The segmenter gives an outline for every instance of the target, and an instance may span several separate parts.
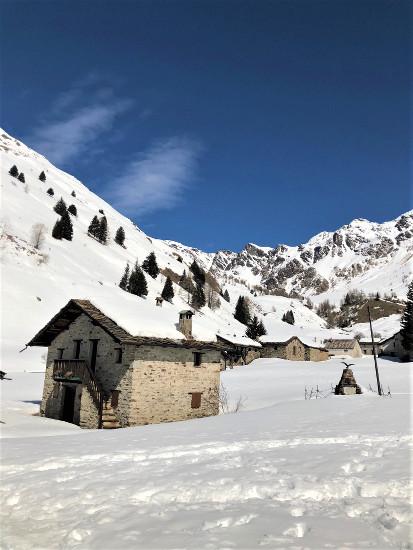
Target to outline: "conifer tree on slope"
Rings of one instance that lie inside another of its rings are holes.
[[[125,232],[123,228],[124,227],[119,227],[116,232],[115,237],[115,242],[120,245],[123,246],[125,239]]]
[[[196,261],[197,260],[194,260],[190,267],[190,271],[194,274],[195,283],[200,283],[202,287],[205,283],[205,273],[203,269],[199,267],[199,266]]]
[[[171,277],[167,277],[161,295],[165,300],[170,301],[172,300],[174,296],[174,292],[172,282],[170,278]]]
[[[266,334],[267,332],[264,326],[262,321],[258,319],[259,318],[255,315],[254,315],[247,327],[246,332],[246,336],[254,340],[261,336]]]
[[[127,264],[124,271],[123,275],[120,281],[119,286],[121,289],[126,291],[128,288],[129,279],[129,275],[130,269],[129,264]]]
[[[230,297],[227,289],[226,289],[222,296],[223,296],[224,299],[229,303],[230,303]]]
[[[235,310],[234,314],[234,318],[243,324],[248,325],[248,324],[250,320],[250,314],[248,304],[244,296],[240,296],[238,299]]]
[[[71,241],[73,236],[73,227],[72,222],[70,218],[69,214],[66,210],[61,218],[62,230],[62,237],[67,240]]]
[[[196,282],[196,286],[192,296],[192,300],[191,304],[194,308],[199,309],[200,309],[205,306],[206,302],[205,294],[203,288],[203,286],[199,280]]]
[[[88,234],[89,234],[97,238],[100,226],[99,221],[97,216],[95,215],[92,220],[88,228]]]
[[[72,214],[72,215],[76,217],[77,215],[77,209],[75,205],[73,204],[72,204],[67,208],[68,212]]]
[[[19,174],[18,169],[16,165],[14,165],[10,168],[9,173],[12,177],[13,177],[17,178]]]
[[[18,177],[17,179],[23,183],[25,183],[25,177],[23,172],[21,172]]]
[[[47,191],[47,194],[51,196],[55,195],[54,194],[54,190],[51,188],[50,187]]]
[[[47,181],[46,180],[46,176],[44,171],[42,171],[39,176],[39,180],[43,182]]]
[[[97,237],[99,241],[103,244],[107,244],[107,239],[108,229],[107,220],[105,216],[103,216],[100,220],[99,225],[99,229],[97,233]]]
[[[61,240],[63,237],[63,226],[61,218],[59,218],[56,222],[53,228],[52,233],[52,237],[56,239]]]
[[[146,279],[144,275],[142,270],[137,262],[136,262],[133,270],[130,276],[128,286],[128,291],[133,294],[140,296],[146,296],[148,293]]]
[[[148,273],[152,278],[156,279],[156,278],[159,273],[159,268],[157,264],[156,257],[154,252],[151,252],[143,262],[142,265],[142,269]]]
[[[409,286],[407,296],[407,301],[405,309],[401,319],[401,328],[400,332],[402,340],[402,345],[405,350],[409,352],[413,352],[413,281]]]
[[[62,216],[67,209],[66,204],[62,197],[61,197],[57,203],[55,204],[54,209],[55,212]]]

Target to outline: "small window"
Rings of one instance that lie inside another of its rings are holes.
[[[201,404],[201,395],[203,395],[199,392],[195,392],[197,393],[192,393],[191,406],[191,408],[200,408]]]
[[[79,359],[80,355],[81,344],[82,340],[74,340],[74,349],[73,356],[74,354],[74,359]]]
[[[200,366],[202,362],[202,355],[204,355],[200,352],[195,352],[193,353],[194,357],[194,366]]]
[[[274,350],[278,350],[278,345],[275,345],[274,348]]]
[[[122,348],[115,348],[115,362],[118,363],[122,363]]]
[[[112,391],[111,400],[111,407],[113,408],[117,408],[119,399],[119,395],[120,391],[118,390],[114,390]]]
[[[296,353],[296,346],[293,346],[293,354],[295,357]]]
[[[347,353],[348,351],[348,349],[344,349],[344,352]]]
[[[63,359],[63,356],[64,348],[60,348],[56,351],[58,352],[57,358],[59,359]]]

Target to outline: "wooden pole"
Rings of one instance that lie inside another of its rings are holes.
[[[375,366],[376,377],[377,381],[378,393],[381,397],[382,391],[379,376],[377,361],[375,346],[373,332],[371,318],[370,312],[370,308],[371,307],[367,306],[369,320],[371,336]]]

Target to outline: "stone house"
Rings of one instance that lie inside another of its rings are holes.
[[[302,342],[298,337],[294,336],[286,341],[274,342],[264,341],[266,342],[261,342],[262,346],[260,353],[261,358],[275,358],[286,359],[296,361],[323,361],[328,359],[328,353],[324,348],[311,346]]]
[[[386,356],[397,357],[400,359],[407,359],[409,356],[409,360],[413,360],[413,354],[411,351],[410,353],[403,347],[402,343],[402,339],[401,335],[399,331],[392,336],[379,342],[379,355]]]
[[[124,427],[185,420],[218,414],[219,408],[220,364],[226,346],[216,342],[201,342],[193,340],[143,337],[131,335],[89,301],[71,299],[34,337],[27,345],[48,347],[47,361],[41,411],[43,416],[75,423],[83,428]],[[185,331],[189,330],[188,326],[190,319],[185,319]]]
[[[245,336],[228,335],[216,334],[217,341],[225,345],[226,351],[223,355],[222,369],[224,370],[228,367],[231,368],[235,365],[241,364],[242,365],[246,365],[250,363],[254,360],[260,357],[261,345],[260,343]]]
[[[354,358],[361,357],[363,354],[360,347],[359,343],[357,339],[330,339],[325,341],[325,346],[329,357],[340,356],[350,356]]]
[[[373,345],[371,341],[372,340],[364,339],[359,339],[359,344],[361,351],[363,355],[373,355]],[[375,347],[376,357],[379,353],[379,344],[376,340],[374,346]]]

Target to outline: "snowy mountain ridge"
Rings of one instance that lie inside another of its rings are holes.
[[[133,223],[88,189],[77,179],[55,167],[45,158],[0,130],[2,204],[1,223],[2,278],[1,295],[3,311],[2,334],[2,359],[6,371],[39,368],[42,350],[32,349],[18,353],[40,328],[46,324],[71,298],[88,299],[132,334],[183,338],[176,328],[179,311],[188,307],[188,294],[175,283],[173,304],[167,303],[161,308],[155,306],[155,298],[161,293],[166,277],[160,274],[156,280],[147,275],[148,297],[142,298],[123,292],[118,285],[126,264],[141,263],[151,252],[155,252],[159,267],[180,276],[195,259],[205,270],[213,272],[223,288],[229,291],[231,303],[221,299],[220,307],[214,311],[206,307],[196,314],[193,327],[194,337],[203,340],[215,340],[216,334],[243,337],[246,328],[232,317],[238,296],[247,294],[249,287],[259,284],[270,290],[272,277],[280,285],[281,275],[288,265],[305,266],[291,277],[284,277],[284,288],[289,290],[300,281],[305,281],[312,264],[306,262],[299,256],[306,250],[312,251],[324,245],[345,227],[333,234],[321,234],[302,247],[288,247],[280,244],[276,249],[249,244],[240,254],[222,250],[212,254],[173,242],[150,238]],[[281,340],[297,334],[303,341],[321,343],[323,339],[344,334],[341,330],[328,330],[324,321],[297,299],[257,292],[257,296],[249,294],[252,312],[263,318],[269,338]],[[404,282],[409,276],[409,263],[405,256],[412,249],[407,238],[378,260],[383,264],[381,271],[373,266],[365,273],[368,283],[381,290],[393,288],[401,298],[405,293]],[[78,216],[73,217],[73,241],[57,240],[50,235],[58,216],[53,208],[61,196],[68,205],[75,204]],[[363,241],[363,246],[375,246],[385,232],[394,240],[398,234],[410,232],[413,213],[409,213],[383,226],[372,224],[376,240]],[[109,228],[108,245],[102,245],[86,233],[93,215],[101,216],[100,210],[106,216]],[[316,264],[318,277],[334,277],[328,266],[328,258],[340,259],[347,270],[349,261],[339,253],[335,242],[337,254],[331,257],[331,250]],[[38,248],[33,245],[32,228],[37,223],[45,224],[45,242]],[[125,247],[120,246],[112,239],[121,225],[126,233]],[[282,315],[289,309],[293,309],[296,322],[294,326],[281,322]],[[25,175],[24,182],[10,175],[9,170],[14,165]],[[398,319],[393,319],[385,332],[397,329]],[[332,295],[332,284],[325,293],[317,295],[316,299]],[[342,236],[348,249],[346,236],[356,237],[354,231]],[[398,223],[403,230],[394,235],[394,225]],[[45,183],[38,178],[43,170],[46,176]],[[339,286],[340,295],[348,286]],[[308,286],[307,295],[315,290]],[[53,189],[53,197],[46,191]]]

